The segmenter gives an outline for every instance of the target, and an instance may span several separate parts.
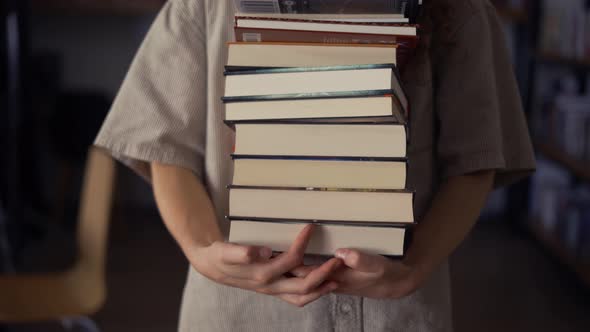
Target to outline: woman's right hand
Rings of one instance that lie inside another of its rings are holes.
[[[304,277],[290,277],[286,276],[290,271],[303,265],[303,258],[307,244],[313,231],[313,225],[308,225],[299,234],[288,251],[273,258],[271,249],[265,247],[245,246],[222,242],[215,242],[209,246],[198,248],[188,255],[192,265],[199,273],[216,282],[225,285],[253,291],[264,294],[275,296],[291,304],[302,307],[335,290],[338,286],[334,281],[325,281],[336,270],[341,266],[342,261],[335,257],[314,269]]]

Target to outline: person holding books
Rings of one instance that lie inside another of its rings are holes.
[[[485,0],[425,1],[425,8],[419,20],[422,26],[420,46],[402,70],[403,83],[411,104],[411,109],[408,186],[416,190],[414,208],[418,224],[405,258],[397,260],[345,248],[337,250],[332,257],[310,263],[304,256],[306,244],[314,230],[312,226],[305,227],[286,252],[274,257],[268,248],[227,243],[228,225],[224,219],[228,206],[227,184],[231,182],[231,155],[234,133],[225,125],[222,102],[227,43],[233,40],[233,0],[169,0],[157,17],[135,59],[95,143],[151,181],[162,218],[191,264],[184,295],[180,323],[181,331],[451,331],[450,292],[447,259],[473,226],[490,191],[530,173],[536,167],[511,65],[495,9]]]

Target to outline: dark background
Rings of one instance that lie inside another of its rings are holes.
[[[510,47],[538,160],[538,171],[531,179],[493,193],[476,228],[451,259],[455,326],[457,331],[590,331],[590,128],[590,91],[587,83],[590,66],[590,10],[586,0],[522,1],[494,1],[505,26],[506,40]],[[0,271],[40,272],[64,269],[72,263],[76,256],[75,235],[78,198],[86,153],[122,81],[134,54],[163,1],[158,0],[112,1],[22,1],[2,1],[0,89],[1,188],[0,197]],[[120,166],[109,246],[108,299],[103,309],[92,317],[104,331],[174,331],[187,264],[160,221],[149,186],[125,168]],[[10,331],[63,331],[58,323],[49,323],[0,327]]]

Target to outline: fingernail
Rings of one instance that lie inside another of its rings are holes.
[[[348,253],[348,250],[344,249],[340,249],[335,252],[335,257],[344,260],[346,257]]]
[[[338,288],[338,284],[334,282],[333,282],[329,284],[328,288],[330,292],[336,290]]]
[[[268,248],[264,247],[262,248],[260,248],[259,253],[260,257],[265,259],[269,259],[272,255],[272,250]]]

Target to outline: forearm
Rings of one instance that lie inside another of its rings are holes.
[[[475,223],[480,214],[493,185],[494,171],[486,171],[468,175],[451,178],[441,186],[435,196],[430,209],[415,230],[414,237],[405,259],[407,264],[414,267],[417,272],[424,276],[428,275],[444,261],[464,239]]]
[[[217,221],[213,205],[201,181],[189,170],[179,167],[153,163],[151,167],[152,171],[152,178],[155,197],[160,213],[168,229],[187,255],[195,248],[207,246],[214,242],[223,240]]]

